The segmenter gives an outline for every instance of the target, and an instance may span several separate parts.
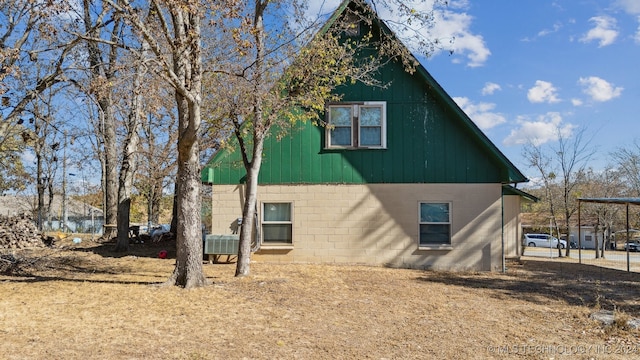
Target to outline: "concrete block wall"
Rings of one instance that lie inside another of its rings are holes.
[[[332,185],[280,185],[260,186],[258,193],[259,211],[263,202],[291,202],[293,206],[293,246],[288,248],[264,246],[251,257],[255,261],[362,264],[412,268],[425,268],[455,270],[498,270],[502,267],[501,228],[501,184],[394,184]],[[419,204],[423,201],[451,202],[452,220],[452,245],[444,249],[425,249],[418,246],[419,222]],[[235,185],[214,185],[212,193],[212,233],[226,234],[232,232],[232,226],[241,213],[244,187]]]

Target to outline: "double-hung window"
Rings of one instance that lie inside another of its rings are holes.
[[[328,124],[326,132],[326,148],[386,148],[386,102],[364,102],[362,103],[345,103],[329,104],[327,107],[327,120]]]
[[[268,203],[262,203],[262,219],[261,223],[262,233],[262,241],[264,245],[292,245],[292,210],[293,208],[292,203],[278,203],[274,202]]]
[[[421,202],[419,205],[419,246],[446,246],[451,245],[451,218],[450,203],[431,202]]]

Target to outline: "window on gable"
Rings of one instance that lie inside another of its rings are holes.
[[[261,224],[262,232],[262,242],[266,245],[292,245],[292,207],[293,209],[292,203],[262,203],[262,220]]]
[[[365,102],[363,103],[350,103],[330,104],[327,108],[327,121],[329,125],[326,132],[326,148],[386,148],[386,102]]]
[[[419,246],[446,245],[451,245],[451,222],[450,203],[433,203],[421,202],[419,205]]]

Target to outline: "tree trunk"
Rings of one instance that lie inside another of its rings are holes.
[[[565,250],[565,256],[568,257],[569,257],[570,253],[570,247],[571,232],[568,214],[565,213],[565,223],[567,231],[567,240],[568,242]],[[580,246],[581,240],[582,239],[578,239],[577,242],[578,246]]]
[[[263,144],[264,140],[263,137],[258,140],[256,136],[254,140],[253,160],[250,167],[247,170],[247,178],[245,192],[245,201],[243,207],[243,220],[241,225],[240,232],[238,255],[235,276],[238,277],[249,275],[250,271],[250,266],[251,246],[254,226],[255,226],[255,219],[257,199],[258,181],[259,172],[261,165]],[[260,242],[260,239],[255,240]]]
[[[162,179],[158,179],[154,184],[151,189],[151,195],[150,199],[151,205],[151,222],[154,224],[159,224],[160,218],[160,214],[162,198]],[[173,203],[175,207],[175,200]]]
[[[105,195],[104,218],[105,223],[103,237],[107,241],[117,236],[117,221],[118,199],[118,184],[116,131],[115,130],[115,120],[112,113],[110,94],[109,97],[98,101],[102,118],[104,146],[105,174]]]
[[[128,133],[124,143],[124,149],[119,179],[117,221],[117,242],[115,251],[123,252],[128,251],[129,245],[130,210],[131,204],[131,196],[136,165],[136,159],[135,155],[137,151],[139,142],[139,133],[142,119],[141,110],[142,104],[141,85],[144,74],[144,67],[139,63],[135,74],[133,87],[134,95],[131,107],[127,129]],[[139,60],[142,63],[145,52],[143,50],[143,54]]]
[[[103,159],[104,163],[103,185],[104,189],[104,230],[102,239],[109,240],[117,236],[118,181],[117,164],[117,143],[115,119],[113,113],[112,89],[108,86],[115,76],[115,65],[117,53],[113,44],[108,59],[103,59],[103,54],[97,42],[93,41],[87,41],[88,62],[91,68],[91,79],[94,87],[92,91],[97,100],[101,128],[96,130],[102,137],[104,149]],[[90,0],[83,0],[84,20],[85,29],[89,35],[96,38],[100,38],[99,27],[94,25],[91,16],[91,4]],[[112,38],[117,38],[117,33],[119,29],[119,20],[117,20],[112,29]],[[107,88],[103,88],[106,84]]]
[[[249,276],[250,269],[251,241],[253,233],[257,200],[258,178],[261,165],[264,140],[270,124],[264,122],[263,105],[263,100],[260,95],[260,91],[264,85],[264,28],[263,17],[268,1],[258,0],[255,4],[255,9],[253,29],[253,34],[256,48],[255,69],[255,76],[253,80],[254,91],[253,98],[253,147],[250,161],[244,156],[243,161],[247,174],[245,194],[245,202],[243,208],[243,221],[241,225],[237,263],[235,277]]]
[[[43,173],[42,163],[43,161],[41,153],[41,146],[36,144],[36,164],[37,168],[36,172],[37,190],[37,227],[39,231],[43,230],[44,209],[45,205],[44,201],[45,191],[45,186],[44,182]],[[35,133],[38,134],[38,132]]]
[[[202,264],[203,248],[200,210],[200,178],[199,145],[195,129],[199,128],[200,119],[199,106],[188,104],[186,99],[181,94],[176,94],[178,105],[179,127],[182,134],[178,141],[178,171],[176,184],[177,216],[176,247],[177,245],[176,265],[173,273],[166,284],[182,286],[186,288],[192,288],[206,285],[207,281],[203,273]]]
[[[170,232],[174,234],[178,233],[177,232],[178,220],[178,214],[177,209],[178,211],[177,194],[177,186],[175,190],[174,189],[174,194],[172,204],[172,214],[170,226]],[[177,184],[177,180],[176,178],[176,182]]]
[[[600,252],[601,256],[601,258],[605,259],[605,250],[607,242],[606,232],[608,231],[607,227],[605,226],[603,226],[602,233],[602,239]]]
[[[201,219],[199,138],[199,133],[201,122],[201,104],[202,70],[200,41],[201,33],[199,15],[195,15],[183,10],[176,10],[172,17],[175,36],[175,47],[172,55],[175,73],[182,84],[176,87],[175,95],[178,113],[178,167],[176,183],[177,218],[176,245],[177,249],[176,264],[174,271],[166,284],[182,286],[186,288],[200,287],[206,285],[207,281],[203,273],[203,249]]]
[[[118,199],[117,220],[117,242],[115,250],[123,252],[128,251],[129,243],[129,232],[130,216],[131,196],[133,184],[134,173],[136,165],[135,152],[136,154],[139,139],[138,132],[139,120],[133,119],[130,125],[129,136],[125,143],[125,147],[119,179]],[[139,115],[135,114],[132,116],[139,119]]]

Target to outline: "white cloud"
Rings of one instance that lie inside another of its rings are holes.
[[[571,136],[576,126],[571,124],[563,124],[562,116],[556,112],[550,112],[546,114],[538,116],[535,120],[531,120],[525,117],[520,117],[518,120],[519,127],[511,132],[503,142],[506,146],[515,145],[522,145],[531,143],[536,146],[552,141],[558,140],[559,134],[566,138]]]
[[[57,10],[55,14],[59,19],[65,22],[83,21],[83,8],[82,1],[78,0],[68,0],[65,2],[60,2],[60,6]],[[37,3],[44,2],[42,1],[37,1]]]
[[[551,103],[556,103],[561,101],[557,96],[557,90],[552,83],[545,81],[537,80],[534,87],[530,88],[528,91],[527,96],[530,102],[535,103],[544,103],[542,102]]]
[[[480,35],[472,33],[470,29],[473,17],[465,13],[458,13],[447,10],[434,13],[435,23],[431,33],[432,39],[451,39],[452,43],[447,46],[443,51],[452,50],[454,55],[466,56],[468,66],[472,67],[476,67],[484,65],[491,53],[485,43],[484,38]]]
[[[555,22],[551,28],[545,28],[539,31],[535,36],[522,38],[520,41],[526,42],[530,42],[535,41],[538,39],[554,33],[556,33],[562,29],[563,25],[561,22]],[[572,20],[570,18],[569,22],[570,24]]]
[[[634,14],[640,14],[640,2],[637,0],[617,0],[616,3],[619,6],[626,12],[633,15]]]
[[[588,21],[595,23],[595,27],[590,30],[579,40],[586,43],[595,40],[599,41],[599,47],[602,47],[613,44],[619,33],[616,29],[616,21],[614,18],[607,16],[597,16],[592,18]]]
[[[636,43],[640,44],[640,15],[638,18],[638,24],[639,22],[638,28],[634,36],[634,39]]]
[[[450,8],[461,9],[465,9],[469,8],[470,4],[469,0],[453,0],[449,2],[448,5]]]
[[[449,1],[446,7],[435,7],[434,0],[425,1],[417,0],[409,0],[404,3],[416,11],[427,14],[433,12],[433,27],[419,29],[409,28],[406,19],[401,17],[397,11],[392,12],[384,6],[379,6],[377,10],[380,16],[404,42],[414,54],[418,55],[418,42],[410,40],[417,33],[433,42],[438,42],[432,56],[453,51],[452,62],[461,63],[463,58],[468,66],[475,67],[484,65],[491,53],[481,35],[473,33],[470,28],[474,18],[465,12],[469,7],[469,0],[455,0]],[[309,7],[306,12],[308,19],[316,18],[318,14],[332,11],[340,4],[340,0],[328,0],[326,1],[310,2]]]
[[[30,150],[26,150],[21,153],[21,159],[24,164],[28,164],[35,163],[36,159],[36,157],[35,153]]]
[[[465,97],[454,97],[453,99],[481,130],[485,130],[489,129],[505,122],[506,122],[505,117],[501,114],[494,112],[496,105],[492,103],[487,103],[481,102],[477,104]]]
[[[501,86],[498,84],[490,82],[487,82],[481,91],[482,95],[491,95],[495,93],[497,91],[501,90]]]
[[[562,24],[560,23],[555,23],[552,29],[544,29],[537,33],[538,37],[543,37],[550,34],[557,32],[562,28]]]
[[[571,103],[575,106],[580,106],[584,103],[583,102],[581,99],[576,98],[572,98],[571,101]]]
[[[587,78],[580,78],[578,83],[583,86],[583,92],[591,97],[593,101],[603,102],[608,101],[621,95],[623,88],[621,87],[614,87],[614,85],[610,83],[605,80],[595,76],[592,76]]]

